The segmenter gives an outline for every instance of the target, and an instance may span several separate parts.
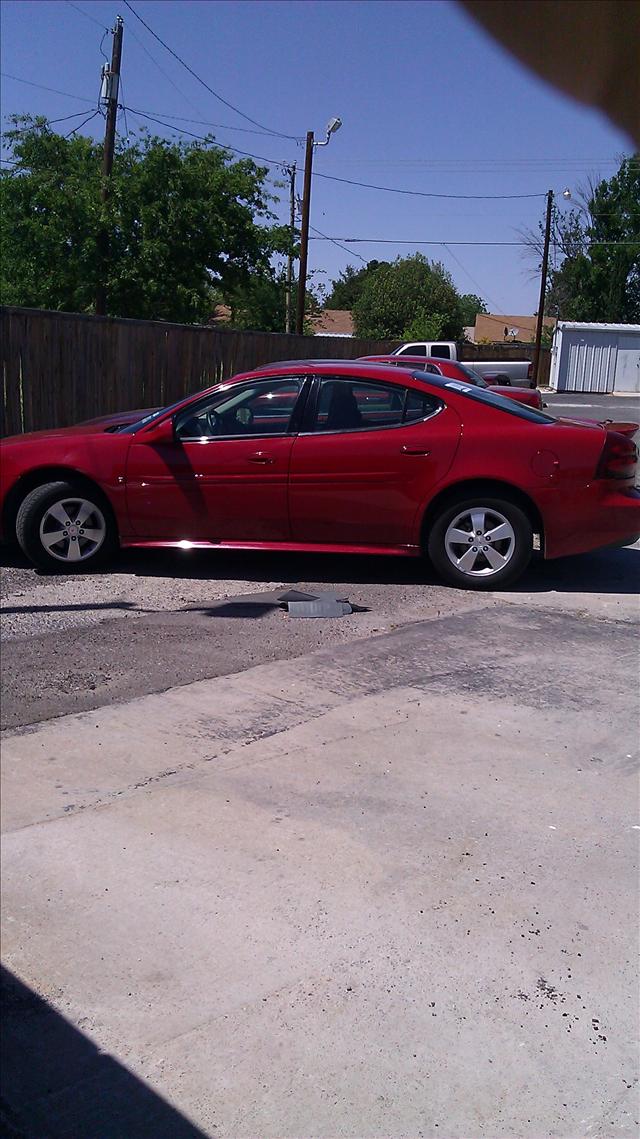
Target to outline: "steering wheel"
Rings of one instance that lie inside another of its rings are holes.
[[[208,429],[210,435],[217,435],[221,433],[222,420],[218,413],[214,409],[210,408],[205,412],[205,417]]]

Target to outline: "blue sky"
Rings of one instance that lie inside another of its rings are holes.
[[[319,174],[442,195],[540,195],[533,198],[485,200],[405,196],[314,178],[311,224],[330,237],[368,239],[345,252],[326,241],[311,241],[310,268],[321,271],[315,280],[329,282],[346,264],[405,255],[418,249],[447,265],[460,291],[480,293],[494,313],[527,314],[536,310],[538,286],[523,250],[513,246],[454,244],[469,242],[515,242],[522,227],[535,227],[543,212],[546,190],[576,189],[590,177],[609,177],[632,145],[600,115],[576,104],[533,77],[483,34],[455,4],[440,0],[409,2],[385,0],[240,0],[130,0],[138,13],[223,98],[270,130],[301,137],[311,128],[321,138],[328,119],[338,114],[345,123],[326,148],[316,150],[313,170]],[[99,85],[102,35],[120,13],[125,20],[121,98],[130,108],[222,124],[212,130],[218,141],[278,162],[304,161],[304,148],[291,139],[227,128],[258,129],[216,99],[164,50],[120,0],[21,0],[2,3],[2,116],[26,111],[56,118],[95,106]],[[15,81],[5,73],[84,98],[76,100]],[[143,121],[132,113],[119,119],[119,130],[133,132]],[[103,135],[101,118],[81,129]],[[175,124],[198,133],[208,129],[187,121]],[[284,221],[289,209],[284,199],[276,209]],[[103,50],[110,55],[111,36],[104,36]],[[58,126],[70,130],[81,118]],[[446,242],[448,248],[418,242]]]

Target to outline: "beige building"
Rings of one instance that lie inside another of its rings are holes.
[[[310,319],[314,335],[354,337],[354,324],[351,310],[335,310],[325,309],[316,317]]]
[[[527,316],[517,315],[487,314],[478,313],[476,317],[473,339],[474,343],[489,342],[522,342],[529,343],[534,341],[537,319],[536,315]],[[556,322],[556,317],[545,317],[543,323],[546,328],[554,329]]]

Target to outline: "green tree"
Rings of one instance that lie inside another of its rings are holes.
[[[434,341],[442,338],[445,319],[442,313],[428,313],[424,308],[417,312],[412,320],[400,334],[403,341]]]
[[[404,339],[406,329],[425,326],[425,322],[438,318],[441,326],[440,338],[457,339],[462,335],[463,323],[459,296],[447,271],[442,264],[429,261],[423,254],[417,253],[412,256],[397,259],[392,263],[384,263],[366,280],[362,292],[353,309],[356,335],[369,338],[386,339]],[[423,335],[420,339],[430,339]]]
[[[486,304],[480,297],[474,294],[463,294],[460,298],[462,312],[463,326],[474,326],[477,313],[487,313],[488,311]]]
[[[286,325],[286,273],[281,267],[278,271],[272,269],[252,274],[244,281],[233,288],[216,290],[216,302],[228,305],[231,310],[230,327],[238,329],[271,332],[284,332]],[[305,293],[305,313],[304,332],[311,334],[313,330],[310,320],[321,312],[321,301],[308,281]],[[294,323],[297,304],[297,283],[293,282],[291,297],[292,324]]]
[[[617,173],[610,180],[602,180],[588,189],[581,207],[562,212],[555,206],[552,218],[553,250],[557,263],[550,271],[544,313],[567,320],[618,323],[635,323],[640,321],[640,154],[623,160]],[[539,259],[542,252],[542,224],[538,234],[524,234],[526,240]]]
[[[365,284],[369,277],[376,272],[380,265],[389,263],[372,260],[365,265],[360,270],[349,264],[341,273],[337,280],[332,283],[332,287],[325,304],[325,308],[351,311],[362,292]]]
[[[83,136],[64,138],[51,130],[44,119],[19,118],[6,136],[14,167],[1,173],[0,294],[3,303],[76,311],[92,311],[99,278],[105,281],[110,315],[198,323],[210,315],[212,287],[237,288],[257,272],[268,273],[272,254],[287,251],[288,228],[273,225],[266,169],[248,160],[232,161],[230,153],[208,141],[185,144],[142,134],[135,142],[117,148],[107,206],[101,206],[101,147]],[[107,234],[109,256],[103,264],[100,257],[100,233]]]

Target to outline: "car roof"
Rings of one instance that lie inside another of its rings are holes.
[[[462,367],[463,368],[473,366],[474,361],[461,361],[453,360],[443,357],[429,357],[405,354],[399,356],[394,354],[382,355],[376,356],[366,356],[358,359],[363,362],[377,362],[381,363],[386,362],[395,366],[404,366],[406,361],[407,366],[429,363],[440,366]]]
[[[408,366],[414,364],[436,361],[439,358],[435,358],[406,354],[400,356],[392,354],[386,355],[382,354],[377,356],[366,356],[358,358],[359,362],[380,363],[388,363],[394,366]]]
[[[233,377],[234,383],[240,379],[246,380],[260,376],[267,376],[285,371],[289,373],[335,376],[336,372],[344,376],[368,378],[377,378],[391,383],[400,384],[406,381],[406,377],[398,376],[398,368],[394,365],[383,362],[339,359],[334,360],[320,359],[307,359],[305,360],[289,360],[273,362],[259,367],[248,373]],[[415,378],[424,379],[424,374]]]
[[[373,380],[401,386],[407,383],[407,371],[416,383],[445,390],[452,390],[455,384],[464,385],[465,381],[456,381],[449,377],[428,373],[421,369],[402,368],[383,362],[352,360],[323,360],[291,360],[272,363],[248,373],[233,376],[234,383],[280,374],[284,371],[301,375],[327,375],[333,377],[338,371],[340,376]],[[465,390],[461,385],[457,390]]]

